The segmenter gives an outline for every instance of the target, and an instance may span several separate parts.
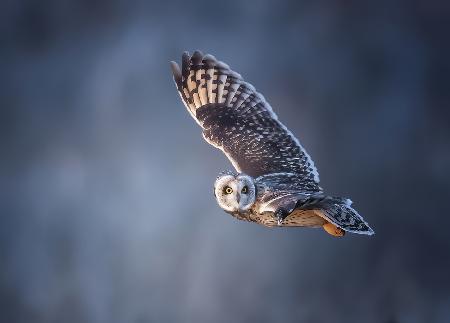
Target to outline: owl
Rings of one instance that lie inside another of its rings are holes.
[[[297,139],[279,120],[269,104],[260,93],[227,65],[211,55],[206,55],[196,50],[191,57],[187,51],[182,56],[181,70],[178,64],[172,61],[171,66],[175,83],[182,101],[191,115],[201,128],[203,137],[209,144],[223,151],[236,170],[221,172],[214,183],[214,195],[220,207],[237,219],[258,223],[267,227],[303,227],[322,228],[331,235],[341,237],[347,232],[370,235],[375,233],[352,206],[350,199],[325,195],[319,184],[319,175],[313,161]]]

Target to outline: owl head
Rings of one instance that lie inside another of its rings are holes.
[[[231,172],[224,173],[221,173],[217,178],[214,185],[214,193],[218,203],[221,208],[228,212],[244,212],[250,209],[253,204],[254,204],[256,196],[256,191],[253,178],[244,174],[235,174]]]

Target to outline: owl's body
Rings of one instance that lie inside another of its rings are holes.
[[[280,122],[270,106],[258,92],[238,74],[212,56],[197,51],[191,56],[185,52],[183,58],[181,71],[176,63],[172,62],[175,83],[182,99],[191,115],[203,129],[203,137],[210,144],[222,150],[232,163],[238,173],[230,172],[223,173],[218,177],[214,186],[215,196],[222,209],[239,219],[259,223],[266,226],[289,226],[322,227],[329,233],[336,236],[344,236],[344,231],[372,235],[373,231],[356,211],[352,208],[350,199],[326,196],[319,185],[319,176],[313,161],[290,131]]]

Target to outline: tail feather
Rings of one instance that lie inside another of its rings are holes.
[[[302,202],[301,208],[316,209],[320,209],[328,221],[340,228],[346,231],[360,234],[373,235],[374,232],[357,211],[351,207],[352,201],[349,199],[337,197],[321,196],[314,196],[316,197],[311,197],[307,200]]]
[[[373,235],[374,231],[370,227],[359,214],[356,210],[351,207],[351,201],[346,199],[340,204],[331,204],[322,210],[330,220],[334,224],[346,231],[356,233],[369,235]]]

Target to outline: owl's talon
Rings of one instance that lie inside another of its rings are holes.
[[[276,211],[275,216],[277,219],[277,224],[278,226],[282,226],[284,219],[288,216],[288,212],[285,210],[281,208]]]
[[[279,217],[278,216],[277,221],[278,226],[281,226],[283,221],[283,219]]]

